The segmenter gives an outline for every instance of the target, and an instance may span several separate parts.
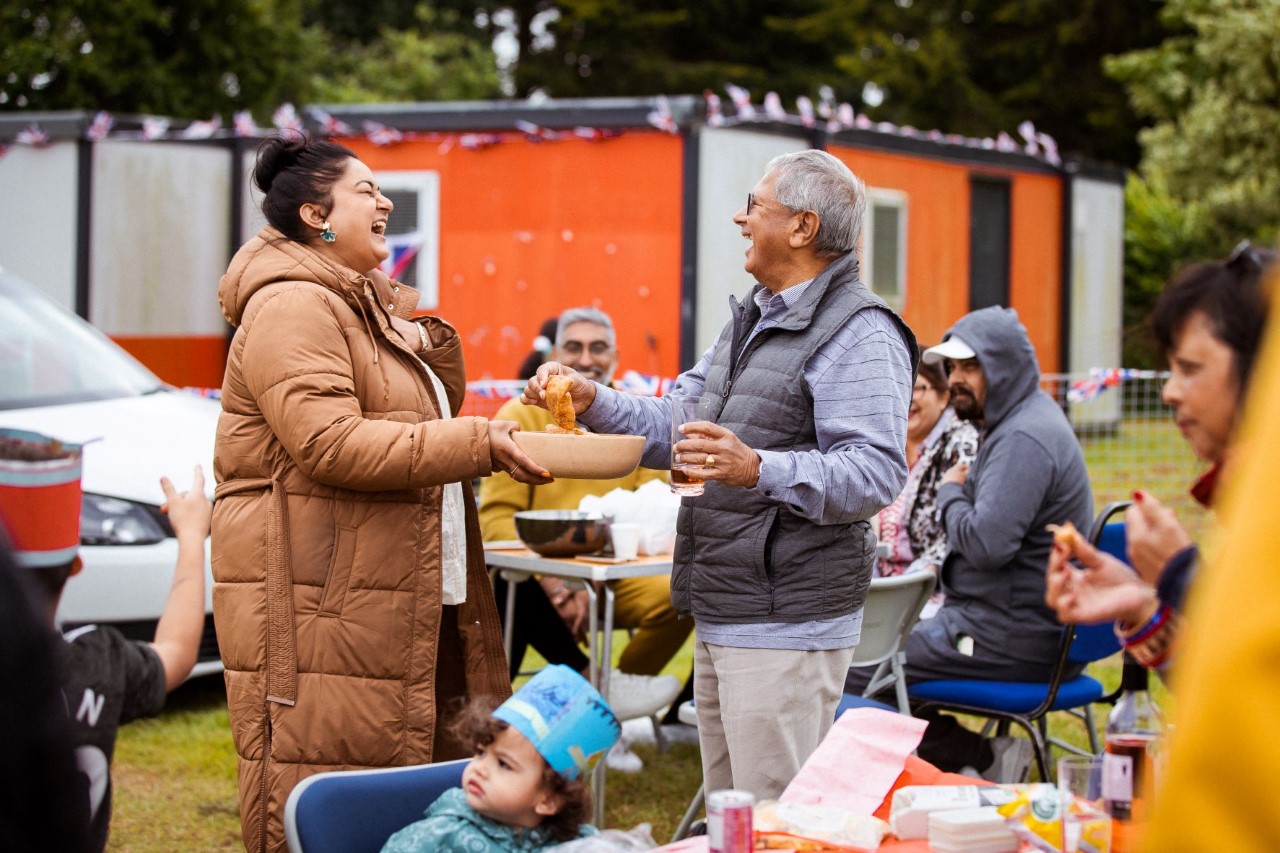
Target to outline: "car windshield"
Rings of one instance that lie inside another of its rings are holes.
[[[158,378],[91,325],[56,305],[37,291],[35,286],[0,269],[0,409],[24,408],[136,396],[166,388]]]

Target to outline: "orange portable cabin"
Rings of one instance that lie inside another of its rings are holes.
[[[701,97],[521,102],[467,102],[326,107],[308,118],[313,132],[346,126],[339,138],[371,166],[396,206],[390,225],[398,274],[422,292],[421,310],[442,315],[463,334],[470,380],[512,378],[544,320],[571,306],[592,304],[611,314],[617,323],[621,369],[670,378],[697,360],[728,316],[728,294],[743,294],[752,283],[742,268],[745,243],[731,219],[773,155],[813,147],[827,148],[867,181],[870,205],[861,248],[865,279],[903,314],[923,344],[932,344],[963,312],[990,304],[1010,304],[1026,322],[1045,373],[1119,365],[1124,177],[1116,169],[1049,162],[1044,156],[976,140],[942,139],[892,127],[806,127],[797,119],[709,121]],[[234,249],[263,223],[247,181],[256,140],[229,134],[184,140],[184,129],[147,134],[140,118],[121,119],[104,139],[87,139],[92,114],[11,114],[0,117],[0,141],[35,123],[50,137],[44,146],[10,145],[0,162],[0,262],[84,315],[175,385],[220,386],[227,333],[216,304],[216,282]],[[465,412],[489,414],[501,401],[492,395],[472,395]]]

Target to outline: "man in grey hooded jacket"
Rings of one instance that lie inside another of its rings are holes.
[[[1092,519],[1092,496],[1081,448],[1063,411],[1039,386],[1040,369],[1026,330],[1012,308],[988,307],[963,316],[945,335],[943,343],[922,353],[923,361],[948,361],[952,403],[958,415],[980,423],[980,447],[971,468],[961,465],[948,472],[938,493],[938,506],[950,549],[939,576],[946,600],[934,618],[919,622],[905,648],[907,681],[954,678],[1026,681],[1045,681],[1053,668],[1062,627],[1045,603],[1045,570],[1053,538],[1046,526],[1070,521],[1085,531]],[[919,754],[944,769],[957,771],[967,766],[999,776],[1001,754],[1014,747],[1029,760],[1025,745],[1004,740],[993,744],[948,717],[938,715],[932,721]],[[846,692],[860,693],[867,680],[865,671],[853,669],[846,683]]]

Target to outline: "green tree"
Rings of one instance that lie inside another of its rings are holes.
[[[330,44],[324,55],[330,58],[314,72],[310,92],[316,102],[434,101],[495,98],[501,95],[499,76],[492,50],[477,31],[460,26],[457,14],[449,10],[437,12],[425,4],[419,4],[414,13],[412,26],[384,26],[366,41],[344,39],[330,31],[319,36]]]
[[[282,103],[455,99],[493,97],[499,93],[496,65],[485,35],[455,13],[435,12],[432,4],[335,0],[321,8],[316,0],[113,0],[34,0],[0,6],[0,110],[104,109],[116,113],[149,113],[196,119],[248,109],[263,119]],[[323,26],[331,18],[334,30]]]
[[[1158,361],[1150,325],[1152,310],[1167,281],[1176,270],[1188,263],[1217,255],[1207,229],[1203,206],[1195,202],[1186,203],[1172,196],[1160,178],[1147,179],[1130,172],[1125,189],[1123,364],[1130,367],[1155,368]]]
[[[785,24],[788,17],[813,13],[824,5],[826,0],[709,0],[695,4],[676,0],[655,0],[641,4],[617,0],[562,0],[557,5],[559,16],[547,26],[549,38],[521,55],[515,74],[517,95],[539,87],[558,97],[587,96],[604,94],[637,95],[695,93],[707,88],[723,93],[723,84],[732,82],[754,91],[757,99],[767,90],[774,90],[791,103],[798,94],[814,95],[819,84],[837,82],[829,46]]]
[[[1128,164],[1137,162],[1136,134],[1141,124],[1119,83],[1103,74],[1102,57],[1158,43],[1163,35],[1152,0],[759,0],[713,0],[692,4],[677,0],[559,0],[554,18],[542,0],[534,5],[547,21],[547,39],[523,43],[514,77],[518,96],[540,87],[556,97],[620,94],[688,93],[709,88],[721,94],[730,81],[750,89],[758,101],[765,91],[776,91],[792,111],[796,96],[815,97],[823,86],[876,119],[979,136],[1011,131],[1027,118],[1057,139],[1061,149]]]
[[[1209,256],[1225,254],[1243,236],[1273,243],[1280,228],[1280,0],[1169,0],[1162,16],[1172,34],[1157,47],[1127,54],[1108,62],[1108,70],[1127,85],[1135,108],[1156,123],[1140,135],[1143,151],[1142,172],[1149,180],[1163,184],[1176,202],[1200,206],[1208,230]]]
[[[336,42],[367,44],[381,39],[385,30],[403,30],[416,28],[423,5],[402,0],[360,0],[353,2],[346,0],[303,0],[302,19],[304,26],[321,30],[333,37]]]
[[[870,116],[904,124],[982,137],[1013,129],[1026,119],[1055,138],[1061,150],[1126,164],[1137,163],[1136,134],[1142,123],[1128,104],[1123,87],[1106,76],[1101,60],[1111,54],[1156,44],[1163,35],[1152,0],[898,0],[892,3],[867,0],[831,0],[820,13],[793,22],[816,35],[823,34],[835,44],[838,68],[852,79],[871,81],[884,93],[883,102],[868,109]]]
[[[184,0],[175,3],[146,0],[30,0],[0,5],[0,109],[99,109],[201,118],[247,108],[266,112],[282,101],[296,98],[303,90],[311,44],[301,26],[297,0]]]

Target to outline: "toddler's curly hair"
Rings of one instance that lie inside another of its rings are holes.
[[[557,843],[578,839],[582,823],[586,823],[590,810],[590,791],[584,779],[570,780],[555,770],[539,755],[542,765],[541,783],[544,790],[558,799],[561,805],[556,814],[544,818],[541,826]],[[491,715],[498,703],[484,699],[473,699],[462,706],[448,726],[449,731],[459,744],[470,744],[473,748],[488,747],[501,731],[509,727],[507,723]]]

